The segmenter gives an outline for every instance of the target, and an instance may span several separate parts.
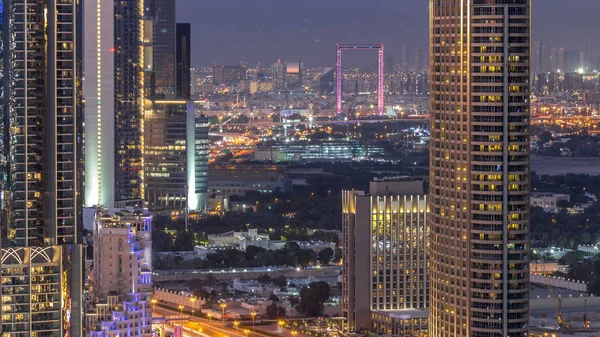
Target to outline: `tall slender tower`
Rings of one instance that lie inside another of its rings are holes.
[[[144,97],[144,62],[149,60],[144,60],[144,42],[144,29],[151,31],[151,25],[144,21],[144,0],[130,0],[128,1],[114,1],[114,80],[115,152],[115,205],[119,207],[126,206],[135,206],[141,204],[143,196],[143,165],[142,150],[143,146],[142,129],[142,121]],[[150,38],[151,34],[146,38]]]
[[[81,56],[81,6],[77,0],[15,0],[4,3],[3,12],[7,16],[3,23],[5,90],[9,95],[3,110],[8,146],[6,176],[8,180],[7,217],[7,241],[3,242],[0,257],[0,267],[3,279],[0,289],[1,330],[4,336],[82,336],[83,257],[80,232],[82,203],[82,119],[80,78]]]
[[[528,335],[529,287],[529,134],[530,20],[531,0],[430,0],[431,110],[430,181],[431,278],[430,337],[519,337]]]

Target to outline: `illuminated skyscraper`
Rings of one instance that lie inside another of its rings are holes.
[[[433,337],[520,337],[528,335],[529,313],[529,153],[530,4],[530,0],[430,0],[431,111],[430,176],[430,225],[431,297],[429,335]]]
[[[120,206],[141,204],[143,196],[142,122],[144,90],[144,51],[148,48],[143,48],[144,36],[144,29],[148,29],[148,23],[144,21],[144,0],[139,0],[120,1],[108,1],[107,6],[114,6],[114,82],[115,152],[115,203]]]
[[[8,30],[3,33],[5,90],[9,95],[2,110],[8,162],[6,177],[8,184],[7,213],[8,241],[2,243],[0,262],[2,277],[0,304],[2,336],[82,336],[82,299],[83,291],[82,248],[80,236],[82,201],[82,133],[80,73],[81,62],[81,7],[78,1],[15,0],[5,4],[1,15],[7,14],[2,27]]]
[[[114,207],[115,201],[115,96],[116,92],[115,83],[115,50],[114,45],[115,33],[115,21],[113,0],[86,0],[84,8],[84,46],[85,56],[83,62],[84,79],[83,84],[83,94],[85,98],[84,116],[85,124],[85,207],[100,205],[107,207]]]
[[[205,210],[208,200],[207,196],[208,186],[208,157],[210,142],[208,135],[209,124],[207,119],[201,112],[204,101],[168,100],[147,100],[147,108],[145,114],[144,136],[145,140],[145,199],[149,208],[154,209],[176,209]]]
[[[144,20],[143,0],[116,1],[112,0],[86,0],[84,8],[85,39],[83,39],[85,53],[83,86],[85,101],[85,173],[85,205],[89,207],[96,205],[109,207],[141,204],[143,192],[142,126],[145,61],[151,69],[151,47],[144,43],[144,37],[152,41],[152,21]],[[149,31],[148,35],[144,34],[145,30]],[[146,59],[143,54],[149,55]]]

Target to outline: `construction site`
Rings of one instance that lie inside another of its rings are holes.
[[[570,336],[593,337],[600,337],[600,297],[591,296],[586,293],[572,291],[568,290],[542,286],[538,287],[532,285],[530,301],[530,336],[535,337],[553,337]]]

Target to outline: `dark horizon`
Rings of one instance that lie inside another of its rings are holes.
[[[262,66],[269,65],[279,58],[289,59],[302,58],[307,67],[333,65],[334,45],[338,43],[385,43],[387,55],[392,55],[395,62],[399,62],[401,45],[409,46],[409,61],[413,56],[413,51],[418,48],[427,53],[428,35],[428,1],[373,0],[366,2],[362,0],[339,0],[290,2],[274,0],[205,0],[178,0],[177,22],[189,22],[192,26],[192,66],[205,66],[216,62],[222,64],[236,64],[243,60],[253,67],[259,62]],[[600,52],[600,37],[596,33],[600,28],[600,21],[595,17],[600,10],[600,0],[578,0],[575,7],[574,1],[554,0],[533,0],[533,40],[541,39],[553,46],[581,50],[586,43],[591,43],[594,52]]]

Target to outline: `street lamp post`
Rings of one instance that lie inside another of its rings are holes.
[[[225,312],[227,305],[224,303],[221,304],[222,312],[222,320],[224,324],[225,321]]]
[[[234,321],[233,323],[235,327],[236,331],[238,331],[238,327],[240,323],[238,321]]]
[[[209,319],[210,322],[212,322],[212,315],[213,317],[212,313],[208,313],[207,315]]]
[[[294,331],[291,331],[292,337],[296,337],[296,336],[298,332],[296,330],[292,330]]]
[[[152,311],[155,312],[155,308],[157,301],[156,299],[152,299],[151,301],[152,305]]]
[[[179,305],[178,308],[180,309],[180,313],[182,317],[183,315],[183,310],[184,306],[183,305]]]
[[[195,301],[198,300],[194,297],[191,297],[190,300],[192,303],[192,316],[195,316]]]
[[[255,329],[255,318],[257,314],[256,312],[251,312],[252,319],[253,325],[253,332]]]
[[[248,337],[248,334],[249,330],[248,329],[244,329],[245,337]]]
[[[278,325],[280,329],[280,331],[283,331],[284,322],[283,320],[279,320],[278,323]]]

